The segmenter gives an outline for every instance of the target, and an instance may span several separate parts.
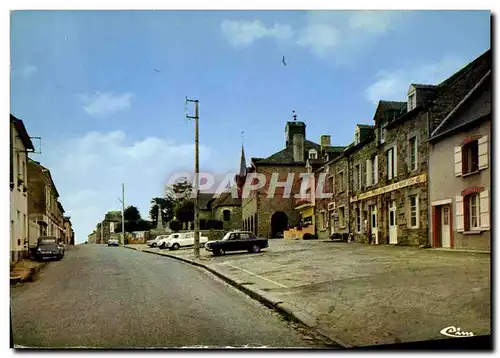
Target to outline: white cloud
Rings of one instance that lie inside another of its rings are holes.
[[[300,31],[300,35],[297,42],[300,46],[308,47],[319,56],[322,57],[324,56],[332,49],[338,44],[340,38],[339,35],[339,31],[334,27],[330,25],[326,24],[313,24],[306,27]]]
[[[281,40],[289,39],[293,36],[293,32],[291,26],[287,25],[276,24],[272,27],[266,27],[260,20],[248,21],[238,21],[224,20],[221,25],[222,32],[231,44],[236,47],[245,47],[255,42],[256,40],[264,38],[275,38]]]
[[[233,46],[248,46],[265,37],[274,37],[279,40],[290,39],[297,45],[309,49],[315,54],[322,58],[333,55],[337,57],[346,57],[354,51],[374,44],[377,37],[385,34],[403,20],[408,18],[409,12],[401,11],[311,11],[307,12],[305,26],[295,28],[287,24],[276,25],[272,28],[268,28],[258,20],[241,22],[225,20],[221,26],[223,32]]]
[[[435,63],[423,65],[415,68],[400,69],[392,71],[383,70],[378,73],[374,82],[365,90],[365,98],[374,103],[378,103],[379,100],[406,100],[408,89],[411,83],[430,84],[434,85],[440,83],[464,66],[464,62],[456,57],[448,56]]]
[[[80,96],[82,102],[84,106],[84,110],[91,116],[105,116],[110,115],[123,110],[130,108],[131,102],[135,95],[131,93],[124,93],[119,95],[115,95],[110,92],[103,92],[105,93],[96,92],[94,95],[84,94]]]
[[[80,138],[72,138],[57,144],[50,144],[45,148],[43,157],[38,159],[50,169],[67,215],[71,215],[77,241],[82,242],[86,240],[89,233],[94,229],[98,221],[102,220],[106,212],[113,210],[120,210],[121,206],[118,199],[121,195],[121,182],[125,183],[125,204],[138,206],[143,218],[148,218],[150,199],[163,194],[163,188],[171,174],[179,169],[179,165],[185,165],[189,168],[193,168],[194,154],[194,146],[190,143],[178,143],[161,137],[149,137],[136,141],[131,140],[123,131],[108,132],[91,132]],[[200,145],[200,162],[202,166],[212,155],[211,150],[204,145]]]
[[[28,65],[21,68],[12,70],[12,75],[14,76],[18,76],[24,79],[26,79],[34,75],[38,72],[38,68],[36,66],[30,65]]]

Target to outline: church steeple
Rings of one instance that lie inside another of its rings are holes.
[[[242,130],[241,134],[242,138],[241,151],[240,166],[239,173],[235,176],[235,180],[238,190],[238,194],[240,198],[242,193],[243,187],[245,183],[247,172],[246,162],[243,143],[243,136],[244,132]]]

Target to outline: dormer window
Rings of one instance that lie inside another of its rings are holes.
[[[410,111],[416,108],[416,92],[413,92],[408,95],[408,111]]]
[[[310,149],[309,152],[308,158],[311,159],[317,159],[318,157],[318,152],[314,149]]]
[[[358,127],[355,132],[355,145],[359,144],[361,140],[360,139],[360,131]]]
[[[380,129],[379,127],[380,132],[380,136],[379,136],[381,144],[385,142],[386,132],[386,127],[387,123],[386,121],[382,121],[380,124]]]

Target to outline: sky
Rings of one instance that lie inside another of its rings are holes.
[[[239,170],[242,135],[248,164],[250,157],[267,157],[285,146],[284,130],[295,109],[299,120],[306,122],[306,138],[318,143],[322,134],[331,135],[332,146],[352,143],[356,123],[371,124],[378,100],[405,100],[410,83],[435,84],[445,79],[490,48],[490,13],[486,11],[13,11],[11,15],[11,113],[24,122],[30,136],[41,138],[41,153],[29,155],[50,169],[67,215],[71,216],[77,243],[83,242],[109,210],[120,210],[121,183],[125,183],[125,203],[139,208],[144,219],[148,217],[151,198],[163,195],[165,185],[174,173],[194,169],[194,124],[185,119],[185,96],[200,100],[200,171],[222,174]]]

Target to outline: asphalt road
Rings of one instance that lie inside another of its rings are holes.
[[[15,345],[44,348],[85,347],[112,348],[180,347],[308,347],[325,348],[327,343],[313,333],[297,324],[285,321],[280,315],[199,268],[167,258],[118,247],[110,247],[98,245],[81,245],[67,252],[63,260],[49,263],[40,273],[36,281],[11,288],[12,321]]]

